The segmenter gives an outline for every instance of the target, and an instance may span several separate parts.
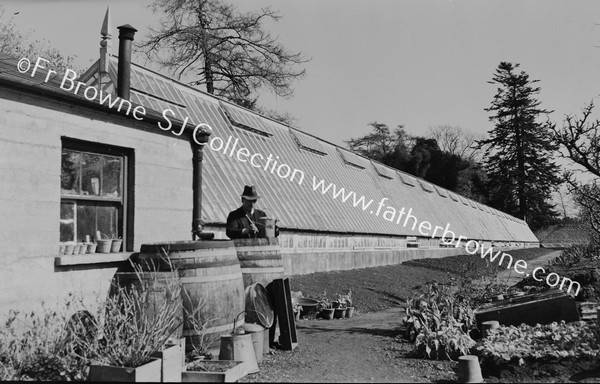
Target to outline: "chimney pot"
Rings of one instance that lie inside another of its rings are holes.
[[[118,96],[129,101],[130,95],[131,60],[131,48],[135,33],[137,30],[129,24],[118,26],[119,32],[119,55],[118,68],[117,91]]]

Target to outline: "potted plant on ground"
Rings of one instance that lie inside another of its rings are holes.
[[[348,303],[346,299],[345,295],[343,295],[337,294],[337,299],[336,301],[338,304],[336,308],[334,305],[335,309],[334,314],[334,318],[340,319],[345,317]]]
[[[181,284],[176,275],[159,282],[166,275],[153,272],[141,272],[136,268],[140,283],[129,286],[114,285],[110,295],[96,318],[101,319],[94,324],[98,331],[90,337],[78,337],[76,341],[81,354],[92,362],[88,379],[92,381],[152,381],[159,382],[161,378],[161,360],[151,357],[156,353],[163,350],[169,339],[183,322],[181,315],[181,300],[172,299],[180,294]],[[166,298],[158,301],[152,296],[162,291],[166,293]]]
[[[320,311],[321,318],[328,320],[334,319],[333,318],[335,310],[332,304],[327,297],[326,291],[325,290],[321,296],[319,303]]]
[[[351,318],[349,317],[353,317],[355,307],[354,307],[352,299],[352,292],[350,289],[346,295],[342,295],[342,299],[345,300],[346,304],[346,317]]]

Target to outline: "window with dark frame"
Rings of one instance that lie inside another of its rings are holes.
[[[121,237],[123,241],[123,250],[129,250],[132,246],[131,242],[126,239],[131,227],[131,220],[127,220],[132,207],[128,207],[128,177],[131,177],[129,168],[133,159],[132,151],[127,149],[68,139],[63,139],[61,158],[60,243],[72,242],[79,243],[89,240],[95,240],[99,231],[103,237]]]

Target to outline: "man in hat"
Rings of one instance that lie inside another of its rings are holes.
[[[259,237],[259,230],[257,225],[265,225],[260,219],[268,216],[264,213],[266,212],[253,208],[259,197],[254,186],[245,186],[241,197],[242,205],[241,207],[229,213],[227,220],[226,234],[231,239],[254,238]],[[279,232],[279,228],[275,225],[275,236],[278,236]]]

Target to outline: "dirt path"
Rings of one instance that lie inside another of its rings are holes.
[[[454,362],[435,362],[406,358],[407,352],[412,348],[412,344],[403,343],[396,340],[402,308],[394,308],[374,313],[360,314],[350,319],[328,320],[300,320],[297,324],[298,346],[293,353],[278,351],[264,359],[260,366],[260,372],[243,378],[243,382],[423,382],[429,382],[433,379],[438,380],[456,380],[456,375],[453,370]]]

